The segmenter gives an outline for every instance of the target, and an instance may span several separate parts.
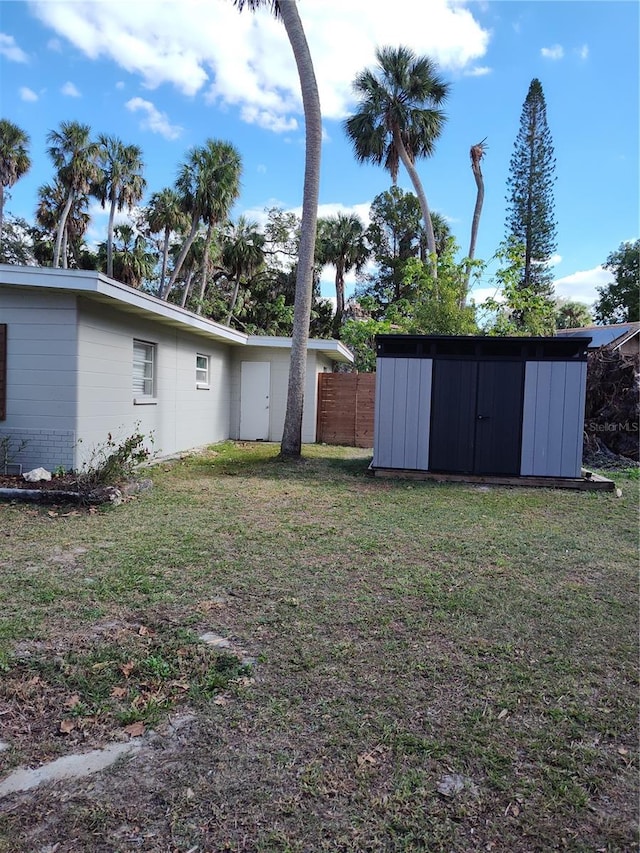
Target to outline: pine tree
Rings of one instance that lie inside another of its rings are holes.
[[[553,293],[552,275],[548,263],[556,248],[556,224],[554,216],[553,185],[555,181],[555,162],[552,138],[547,124],[546,105],[541,83],[538,79],[533,79],[523,105],[519,129],[510,163],[510,171],[507,183],[509,194],[507,198],[507,237],[524,246],[524,262],[520,285],[521,290],[529,290],[533,296],[551,297]]]

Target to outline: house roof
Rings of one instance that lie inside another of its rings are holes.
[[[148,318],[152,317],[163,324],[185,329],[208,338],[233,345],[245,345],[267,347],[290,348],[292,339],[287,337],[251,336],[201,316],[149,294],[109,278],[103,274],[95,271],[58,269],[0,264],[0,284],[23,288],[35,288],[79,294],[96,301],[111,304],[117,303],[119,309]],[[334,361],[353,363],[353,355],[341,342],[334,340],[309,339],[308,349],[322,352]]]
[[[640,322],[628,322],[601,326],[595,325],[579,328],[557,330],[556,335],[563,337],[575,337],[590,336],[592,340],[588,348],[595,349],[608,346],[615,350],[634,337],[640,334]]]

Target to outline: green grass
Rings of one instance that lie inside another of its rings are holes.
[[[306,447],[302,463],[280,463],[275,445],[225,443],[194,457],[152,467],[153,491],[120,507],[79,514],[0,504],[0,578],[3,594],[0,642],[5,705],[46,709],[49,724],[32,721],[30,737],[10,727],[8,763],[40,760],[107,740],[124,725],[140,720],[155,727],[181,706],[195,710],[198,724],[177,752],[155,753],[145,766],[154,783],[142,786],[123,771],[102,783],[99,796],[78,786],[72,797],[41,790],[0,816],[0,850],[30,850],[60,841],[89,852],[127,849],[121,833],[147,827],[143,850],[360,851],[627,851],[637,847],[637,479],[629,472],[614,476],[624,495],[380,480],[367,477],[368,454],[348,448]],[[249,674],[239,654],[222,654],[195,641],[201,631],[216,631],[258,662]],[[453,798],[437,792],[446,774],[461,774],[470,784]],[[78,727],[64,740],[53,729],[71,710]],[[80,703],[68,710],[63,701],[76,693]]]

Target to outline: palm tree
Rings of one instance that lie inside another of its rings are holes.
[[[112,248],[112,255],[114,275],[115,279],[138,290],[144,281],[152,277],[155,265],[155,258],[153,254],[147,251],[147,243],[145,237],[139,233],[130,225],[124,223],[114,227],[114,244]],[[108,253],[108,242],[100,245],[99,254],[103,265],[107,261]]]
[[[114,219],[116,210],[121,211],[125,206],[129,208],[141,200],[146,184],[143,174],[142,150],[136,145],[125,145],[119,138],[112,136],[100,135],[98,139],[99,151],[100,175],[93,188],[93,193],[101,203],[103,209],[109,201],[109,216],[107,238],[107,258],[106,275],[113,278],[113,247]]]
[[[1,245],[5,198],[4,195],[5,189],[14,186],[21,176],[29,170],[31,163],[27,149],[29,142],[29,135],[7,119],[0,119],[0,243]]]
[[[75,198],[79,195],[88,193],[98,178],[99,172],[97,160],[99,151],[98,144],[90,140],[90,126],[76,122],[62,122],[59,131],[50,131],[47,137],[49,145],[47,150],[58,172],[58,177],[66,192],[65,203],[57,227],[53,263],[53,267],[58,267],[60,262],[62,243],[68,216]],[[66,254],[63,258],[63,266],[66,266]]]
[[[191,227],[175,265],[169,281],[161,294],[161,298],[166,298],[174,284],[202,221],[207,225],[203,262],[201,288],[201,299],[205,293],[209,251],[214,226],[227,218],[229,211],[239,194],[241,165],[239,152],[229,143],[208,139],[204,146],[192,149],[186,161],[181,167],[176,183],[176,188],[181,200],[181,209],[191,218]]]
[[[45,184],[38,188],[38,204],[36,210],[36,220],[39,226],[51,236],[51,251],[49,262],[53,258],[55,239],[62,216],[68,201],[68,191],[57,176],[52,184]],[[87,193],[79,193],[74,196],[66,217],[63,233],[61,252],[64,267],[68,267],[69,249],[75,258],[80,254],[82,241],[90,221],[88,210],[89,199]]]
[[[264,249],[265,237],[258,230],[258,224],[253,221],[247,221],[244,216],[240,216],[236,224],[231,227],[223,242],[222,251],[222,262],[234,283],[234,289],[230,303],[227,319],[227,325],[230,324],[238,297],[239,289],[242,278],[249,278],[255,274],[264,263],[265,257]]]
[[[336,311],[334,321],[335,335],[339,335],[345,304],[345,289],[344,282],[345,274],[352,269],[360,272],[370,255],[370,250],[365,239],[365,230],[362,222],[357,215],[338,213],[337,216],[319,220],[318,225],[318,238],[317,255],[320,263],[333,265],[336,269],[335,281],[336,293]]]
[[[417,157],[431,157],[445,121],[445,115],[439,108],[447,98],[449,87],[439,76],[435,62],[428,57],[417,57],[409,48],[401,46],[397,48],[385,47],[376,49],[377,67],[373,70],[365,69],[356,76],[353,87],[360,99],[359,110],[345,122],[345,130],[354,147],[356,158],[359,162],[369,161],[383,165],[390,173],[395,186],[400,160],[407,170],[420,203],[430,254],[437,256],[436,242],[429,208],[423,187],[414,164]],[[435,262],[432,273],[437,274]]]
[[[282,19],[293,53],[301,86],[305,124],[305,163],[300,245],[297,269],[293,328],[286,412],[281,445],[281,456],[285,458],[299,458],[301,454],[302,425],[308,342],[313,292],[313,280],[322,137],[322,122],[319,95],[311,56],[296,4],[290,0],[233,0],[240,10],[247,4],[253,11],[260,6],[269,5],[275,16]]]
[[[485,138],[481,142],[471,146],[470,151],[471,166],[477,188],[476,201],[473,215],[469,248],[468,257],[470,261],[474,259],[477,236],[484,198],[484,182],[480,164],[485,154],[487,147]],[[468,262],[465,275],[466,281],[466,289],[468,290],[471,272],[471,264]]]
[[[163,252],[159,287],[157,294],[161,296],[164,290],[167,269],[171,232],[184,231],[188,226],[188,220],[180,205],[180,198],[175,189],[166,188],[151,195],[148,211],[148,222],[151,233],[164,232]]]

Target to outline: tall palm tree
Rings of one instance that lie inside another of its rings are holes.
[[[180,197],[174,188],[166,188],[151,195],[148,210],[148,222],[151,233],[163,232],[164,238],[161,270],[158,295],[162,295],[165,286],[171,234],[177,231],[185,231],[188,226],[188,219],[180,205]]]
[[[47,137],[49,145],[47,151],[58,171],[58,177],[66,192],[65,204],[57,227],[53,263],[54,268],[59,266],[63,239],[66,224],[74,199],[79,195],[88,193],[99,177],[98,161],[99,145],[90,139],[90,126],[76,122],[61,122],[59,131],[50,131]],[[63,258],[63,266],[66,266],[66,254]]]
[[[2,240],[2,231],[4,214],[5,188],[10,188],[29,170],[31,163],[28,153],[29,135],[7,119],[0,119],[0,245]]]
[[[428,252],[437,257],[437,247],[427,198],[415,166],[416,158],[432,156],[446,118],[440,107],[447,98],[449,85],[439,76],[435,62],[427,56],[418,57],[409,48],[401,46],[397,48],[383,47],[376,50],[377,67],[373,70],[365,69],[356,76],[353,87],[360,100],[358,111],[345,122],[345,130],[353,145],[358,162],[370,161],[384,166],[390,173],[395,186],[400,161],[409,175],[420,203],[427,239]],[[436,263],[432,270],[436,274]]]
[[[146,184],[142,172],[144,168],[141,149],[135,145],[126,145],[116,136],[99,135],[98,140],[99,150],[98,154],[100,170],[99,176],[93,188],[93,193],[101,203],[103,209],[109,201],[109,215],[107,237],[107,258],[106,275],[113,278],[113,240],[115,211],[121,211],[125,206],[129,208],[141,200]]]
[[[474,259],[479,223],[483,205],[484,197],[484,182],[480,164],[486,152],[487,147],[485,138],[481,142],[471,146],[470,151],[471,166],[476,184],[477,190],[471,229],[470,242],[468,257],[470,261]],[[465,278],[466,282],[466,289],[468,290],[471,272],[471,264],[469,263],[466,268]]]
[[[259,232],[257,223],[253,221],[247,221],[244,216],[240,216],[236,224],[232,226],[223,241],[222,250],[222,263],[234,283],[234,289],[230,303],[226,325],[230,324],[237,301],[240,285],[243,278],[249,278],[257,272],[264,263],[265,257],[265,236]]]
[[[345,274],[354,269],[360,272],[370,255],[370,250],[365,239],[365,230],[362,222],[357,215],[339,213],[334,217],[329,217],[318,221],[318,234],[317,255],[320,263],[335,266],[336,310],[334,321],[335,334],[339,335],[345,304]]]
[[[269,6],[276,17],[282,19],[295,60],[300,81],[305,121],[305,162],[300,244],[297,270],[293,328],[286,412],[281,445],[281,456],[285,458],[300,458],[301,452],[302,424],[308,343],[313,291],[313,281],[322,138],[322,122],[319,96],[312,59],[296,3],[291,0],[233,0],[240,10],[247,4],[253,11],[260,6]]]
[[[136,289],[140,287],[144,281],[152,277],[155,265],[155,256],[147,250],[147,242],[145,237],[128,224],[124,223],[114,227],[114,239],[112,259],[115,279]],[[106,263],[108,248],[108,243],[102,243],[99,248],[99,254],[102,264]]]
[[[180,170],[176,183],[176,189],[181,199],[182,210],[190,217],[191,227],[181,251],[177,259],[170,279],[160,297],[166,298],[175,282],[189,250],[196,236],[201,223],[205,223],[207,227],[201,286],[201,297],[204,293],[209,252],[214,226],[227,218],[229,211],[239,194],[241,166],[240,155],[231,143],[208,139],[204,146],[192,149]]]

